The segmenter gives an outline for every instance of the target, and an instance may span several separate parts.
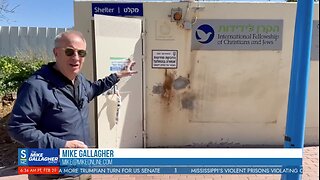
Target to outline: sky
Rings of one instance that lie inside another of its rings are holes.
[[[66,28],[70,28],[74,26],[73,4],[73,0],[6,0],[11,8],[18,6],[15,10],[15,12],[11,14],[6,14],[7,20],[0,19],[0,26],[18,26],[41,27]],[[253,0],[256,1],[270,1],[268,0]],[[236,0],[239,1],[251,1],[249,0]],[[285,1],[283,0],[270,0],[273,1]],[[227,0],[218,0],[221,1],[229,1]],[[4,0],[0,0],[1,3]],[[231,1],[237,1],[233,0]]]
[[[12,8],[18,5],[14,13],[10,14],[6,14],[7,20],[0,20],[0,26],[18,26],[41,27],[46,27],[69,28],[74,26],[73,4],[73,0],[6,0],[10,7]]]

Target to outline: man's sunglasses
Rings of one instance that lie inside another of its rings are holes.
[[[77,51],[77,53],[79,56],[80,57],[85,57],[87,53],[86,50],[78,50],[71,48],[63,48],[66,56],[72,56],[76,53],[74,52]]]

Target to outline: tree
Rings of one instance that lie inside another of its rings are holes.
[[[6,1],[8,0],[0,0],[0,21],[4,20],[8,21],[9,20],[6,15],[12,13],[14,13],[16,9],[19,5],[13,6],[15,7],[10,7],[8,2]]]

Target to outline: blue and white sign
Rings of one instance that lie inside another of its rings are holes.
[[[94,14],[106,15],[113,16],[143,16],[143,4],[141,3],[92,3],[92,16],[94,16]]]
[[[245,167],[254,166],[275,166],[279,167],[283,166],[290,167],[297,167],[302,165],[302,150],[300,149],[254,149],[207,149],[204,150],[200,149],[143,149],[73,149],[70,148],[66,149],[60,149],[60,166],[94,167],[129,166],[133,167],[138,166],[166,167],[171,166],[178,166],[182,167],[187,166],[247,166]]]
[[[300,174],[303,172],[302,163],[302,149],[289,148],[257,149],[246,149],[242,148],[238,149],[183,149],[160,148],[154,149],[137,149],[133,148],[127,149],[75,149],[69,148],[67,149],[60,149],[60,173],[65,174],[154,174]]]
[[[283,20],[271,20],[249,19],[239,19],[235,20],[233,19],[198,19],[193,26],[192,31],[192,50],[282,50],[283,28]]]
[[[208,24],[202,24],[204,25],[200,25],[197,29],[195,34],[196,36],[197,41],[202,44],[207,44],[211,42],[214,38],[215,33],[213,27],[212,27]]]
[[[59,150],[57,149],[47,149],[23,148],[19,148],[18,151],[18,165],[21,166],[55,166],[59,165]]]
[[[116,165],[111,167],[61,167],[59,171],[63,174],[302,174],[304,168],[300,167],[288,167],[266,166],[239,166],[241,167],[235,166],[230,167],[222,166],[217,166],[201,167],[197,166],[193,167],[192,166],[182,167],[178,166],[170,167],[153,167],[145,166],[147,167],[136,166],[138,167],[128,166],[125,167],[121,166],[117,167]]]
[[[18,165],[21,166],[27,166],[28,164],[28,158],[29,152],[28,154],[28,149],[24,149],[20,148],[18,150]]]
[[[109,61],[110,61],[111,64],[109,68],[110,72],[114,73],[117,72],[118,72],[124,69],[128,63],[128,58],[120,57],[110,57]]]

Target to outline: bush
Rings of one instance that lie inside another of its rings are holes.
[[[42,66],[45,62],[44,60],[38,59],[21,60],[17,57],[0,56],[0,96],[4,96],[3,95],[12,93],[17,91],[17,90],[24,80],[25,80],[32,74]]]

